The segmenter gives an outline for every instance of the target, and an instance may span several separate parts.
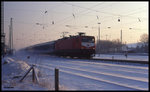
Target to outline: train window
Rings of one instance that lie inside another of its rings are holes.
[[[79,42],[79,39],[76,39],[76,42]]]
[[[94,38],[90,37],[84,37],[83,39],[82,37],[82,42],[94,42],[95,41]]]

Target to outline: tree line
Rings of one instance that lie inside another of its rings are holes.
[[[121,48],[124,44],[121,43],[119,39],[115,39],[117,40],[108,41],[110,40],[100,40],[96,42],[96,53],[114,53],[121,52]]]
[[[149,39],[147,38],[149,38],[148,34],[142,34],[140,38],[140,41],[137,45],[135,49],[136,52],[149,53]]]
[[[126,45],[126,43],[120,43],[122,42],[118,39],[112,40],[113,41],[107,40],[101,40],[96,42],[96,53],[122,53],[126,51],[129,51],[129,48],[131,52],[134,53],[149,53],[149,48],[148,44],[149,46],[148,38],[148,34],[142,34],[140,38],[140,42],[138,42],[136,48],[131,48]],[[124,48],[125,46],[126,50]]]

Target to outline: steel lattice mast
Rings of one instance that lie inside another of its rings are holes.
[[[1,5],[1,12],[2,10],[1,14],[2,12],[1,17],[1,47],[2,45],[1,51],[3,56],[4,56],[5,50],[5,39],[4,26],[4,2],[2,2]]]

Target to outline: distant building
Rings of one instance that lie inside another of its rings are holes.
[[[137,47],[129,47],[126,45],[124,46],[122,46],[122,52],[124,53],[128,52],[126,53],[135,53],[135,48]]]

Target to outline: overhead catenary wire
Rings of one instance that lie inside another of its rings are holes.
[[[87,13],[86,14],[91,12],[87,12],[85,11],[87,11],[89,10],[85,10],[83,11],[82,11],[78,13],[76,13],[76,15],[81,13],[83,14],[85,12]],[[97,4],[89,8],[93,8],[101,4],[104,4],[102,3],[98,4]],[[60,20],[59,24],[61,22]],[[103,8],[105,8],[104,6]],[[102,9],[102,8],[101,7],[101,9]],[[94,15],[93,14],[93,16],[94,16]],[[77,17],[78,16],[76,16],[76,17]],[[68,18],[69,18],[69,17],[68,16]],[[64,21],[64,20],[63,19],[63,21]],[[65,20],[65,22],[66,22],[66,21]]]
[[[91,7],[97,6],[100,5],[98,4],[97,4]],[[52,24],[54,24],[54,21],[52,21]],[[83,10],[86,11],[90,11],[88,10]],[[104,3],[102,3],[99,4],[103,4]],[[58,23],[60,23],[59,21]],[[61,20],[60,19],[60,21],[61,21]]]
[[[76,14],[76,15],[82,13],[86,12],[87,11],[89,10],[84,10],[82,11],[81,11],[77,13]],[[100,4],[97,4],[89,8],[93,8],[97,6],[98,5]],[[66,19],[70,18],[68,17],[73,17],[71,16],[67,17],[64,19],[65,20]],[[58,22],[63,21],[63,20],[62,20],[61,20]],[[102,3],[101,2],[101,4],[102,4]]]
[[[120,17],[118,17],[118,22],[120,22]],[[107,17],[104,17],[106,18],[104,19],[109,21]],[[138,21],[141,22],[140,18],[138,18]],[[94,23],[90,21],[90,25],[92,23]],[[103,21],[101,22],[107,22],[105,21],[101,20]],[[93,21],[95,21],[94,19]],[[134,22],[136,22],[135,20]],[[132,21],[132,23],[133,23],[133,22]],[[127,24],[127,23],[126,22],[126,24]],[[130,22],[130,24],[131,24],[131,23]]]
[[[119,16],[120,16],[120,15],[119,14]],[[120,19],[119,20],[120,22]]]
[[[57,22],[57,25],[63,25],[64,22],[65,24],[65,22],[70,20],[71,18],[72,20],[72,16],[68,16],[70,17],[67,17],[61,20],[55,22]],[[81,11],[75,14],[79,14],[87,11],[88,10],[84,10],[82,11]],[[91,7],[89,8],[94,8],[96,6],[100,4],[97,4]],[[57,27],[53,28],[54,29]],[[102,3],[101,2],[101,4],[102,4]],[[56,25],[55,24],[55,26],[56,26]]]
[[[81,6],[68,3],[66,3],[66,4],[74,6],[85,9],[95,12],[97,12],[109,15],[116,16],[128,17],[133,18],[137,18],[137,17],[126,15],[118,14],[107,12],[97,10],[89,8],[83,7]]]
[[[84,14],[85,16],[89,16],[90,14],[88,14],[90,12],[92,13],[93,11],[92,10],[84,9],[84,12],[81,12],[81,11],[80,12],[74,13],[76,20],[77,18],[81,18],[81,16],[79,16]],[[57,24],[57,23],[60,24],[61,26],[64,26],[66,22],[67,23],[68,21],[72,20],[73,15],[70,14],[70,18],[63,21],[63,19],[62,20],[58,20],[58,22],[55,22],[55,21],[49,22],[50,23],[54,24],[55,23]],[[142,18],[140,18],[138,16],[137,21],[139,21],[140,22],[142,20]],[[54,29],[58,27],[58,25],[52,27],[52,30],[54,28]],[[106,17],[104,17],[107,21],[111,21],[110,19],[108,19]],[[129,13],[130,15],[131,13],[135,13],[135,11]],[[117,20],[118,16],[115,15],[114,16],[116,16],[116,20]],[[106,21],[102,20],[102,22],[106,22]],[[103,17],[103,16],[100,16],[99,18]],[[98,6],[99,4],[96,4],[95,6],[97,5]],[[94,22],[90,22],[93,23],[94,26]],[[47,10],[48,13],[50,12]],[[110,16],[113,16],[113,15],[110,15]],[[98,13],[102,14],[99,12]],[[56,11],[54,13],[58,11]],[[94,17],[95,15],[93,15]],[[95,21],[95,19],[93,21]],[[94,9],[97,10],[97,9]],[[115,18],[114,19],[115,20]],[[140,19],[140,21],[139,20]],[[95,12],[95,11],[94,11]],[[87,14],[86,14],[87,13]],[[118,15],[118,14],[117,15]],[[99,15],[98,15],[99,16]],[[120,15],[119,15],[120,16]],[[125,16],[125,15],[124,15]],[[139,18],[139,19],[138,18]],[[57,20],[56,20],[57,21]],[[20,23],[21,23],[21,22]],[[28,24],[28,23],[27,23]],[[35,23],[34,23],[35,24]],[[85,23],[86,24],[86,23]],[[79,24],[80,25],[80,24]],[[61,30],[60,31],[61,31]]]
[[[94,6],[95,7],[95,6],[98,6],[99,4],[104,4],[104,3],[100,3]],[[36,12],[31,10],[27,10],[28,11]],[[90,9],[92,8],[90,7]],[[82,7],[83,8],[83,7]],[[140,8],[139,8],[140,9]],[[17,9],[18,10],[18,9]],[[38,10],[37,11],[38,11]],[[85,10],[86,11],[86,10]],[[17,12],[18,12],[18,11]],[[56,12],[55,13],[56,13]]]
[[[19,22],[19,23],[23,23],[23,24],[30,24],[30,23],[26,23],[26,22]],[[141,21],[138,17],[139,21]],[[106,18],[107,19],[107,18]],[[18,21],[17,22],[18,22]]]
[[[137,13],[144,10],[143,9],[145,9],[146,6],[143,7],[141,7],[137,9],[133,9],[133,10],[124,13],[130,13],[125,15],[129,15],[135,13],[135,12]],[[142,10],[141,9],[142,9]],[[139,11],[140,10],[140,11]]]

